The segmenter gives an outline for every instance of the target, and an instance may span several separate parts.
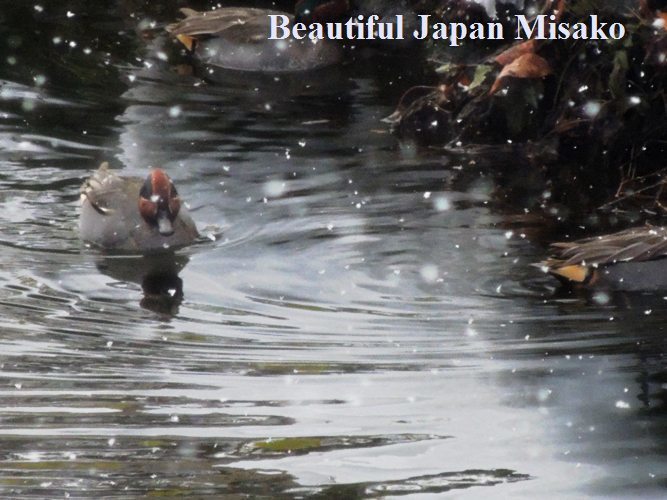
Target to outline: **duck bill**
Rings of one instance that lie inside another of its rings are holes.
[[[157,217],[158,229],[159,233],[163,236],[169,236],[173,234],[174,230],[173,225],[166,212],[164,211],[159,211]]]

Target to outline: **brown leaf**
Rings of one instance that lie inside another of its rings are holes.
[[[663,11],[657,11],[656,14],[656,18],[661,19],[662,21],[662,29],[667,31],[667,12]]]
[[[555,127],[554,127],[553,131],[559,134],[562,134],[574,129],[583,123],[585,123],[585,120],[579,119],[559,119],[556,123]]]
[[[502,66],[506,66],[522,55],[529,53],[534,53],[536,49],[537,43],[535,39],[530,39],[530,40],[513,45],[495,57],[494,61]]]
[[[555,20],[556,22],[560,21],[564,13],[566,6],[565,7],[566,1],[567,0],[558,0],[558,2],[556,3],[555,12],[556,19]]]
[[[509,77],[520,78],[542,78],[552,73],[552,70],[548,62],[540,56],[534,53],[527,53],[518,57],[511,63],[505,66],[497,77],[489,92],[490,95],[494,94],[500,89],[503,84],[505,79]]]

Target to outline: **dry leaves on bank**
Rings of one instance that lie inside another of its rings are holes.
[[[516,78],[542,78],[552,73],[551,65],[542,57],[532,52],[528,52],[518,57],[504,67],[499,74],[491,87],[489,91],[489,95],[495,94],[504,84],[506,79],[511,77]]]

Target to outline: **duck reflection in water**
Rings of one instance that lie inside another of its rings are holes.
[[[173,183],[166,173],[158,168],[152,169],[145,179],[138,177],[120,177],[110,170],[107,163],[103,163],[93,175],[85,181],[81,189],[80,235],[83,240],[110,253],[99,261],[97,267],[104,273],[121,281],[141,284],[144,294],[140,306],[159,313],[175,315],[183,297],[183,284],[178,274],[188,262],[188,257],[174,254],[175,250],[193,243],[198,237],[197,228]]]
[[[186,255],[171,253],[137,256],[106,256],[100,257],[96,264],[101,273],[121,282],[136,283],[140,285],[143,292],[143,296],[140,302],[141,307],[159,314],[169,316],[177,316],[183,297],[183,281],[179,276],[180,271],[187,265],[190,259]]]

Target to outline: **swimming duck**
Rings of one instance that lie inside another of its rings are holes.
[[[126,252],[148,253],[181,247],[191,243],[197,238],[198,234],[195,224],[181,200],[172,181],[162,169],[153,168],[145,179],[134,177],[120,177],[110,170],[106,162],[81,186],[81,196],[80,235],[83,240],[105,249]]]
[[[290,23],[297,22],[311,23],[339,19],[349,8],[348,0],[300,0],[295,6],[295,15],[268,9],[240,7],[225,7],[210,11],[200,12],[187,8],[180,9],[186,18],[166,27],[167,31],[178,40],[203,63],[234,70],[249,71],[282,72],[306,71],[338,63],[342,57],[342,46],[329,40],[298,40],[291,38],[284,40],[269,40],[270,24],[269,14],[282,14],[288,16]]]
[[[553,255],[538,266],[567,284],[587,287],[598,286],[612,289],[632,291],[666,290],[667,284],[667,227],[645,226],[625,230],[615,233],[568,242],[555,243],[551,246]]]

